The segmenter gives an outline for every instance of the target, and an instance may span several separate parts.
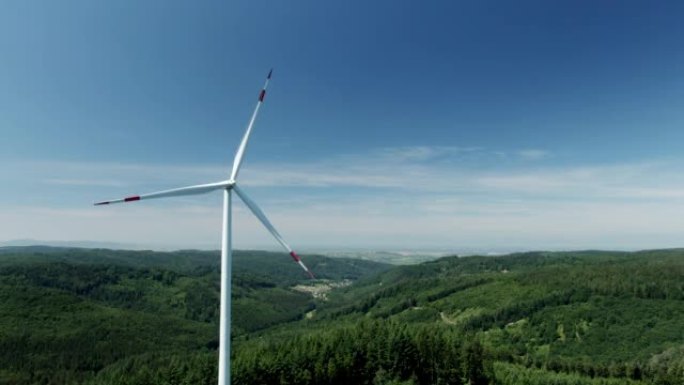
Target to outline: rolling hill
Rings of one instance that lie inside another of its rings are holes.
[[[183,355],[189,352],[212,355],[217,345],[219,283],[218,270],[219,252],[181,251],[171,253],[42,247],[0,248],[0,363],[0,384],[57,383],[78,383],[86,380],[104,368],[144,357]],[[307,293],[290,289],[295,284],[308,284],[308,280],[286,254],[252,251],[237,251],[234,256],[233,303],[233,335],[240,335],[273,325],[298,319],[315,306],[313,298]],[[318,274],[321,282],[335,281],[348,282],[388,269],[388,265],[364,261],[311,256],[306,260]],[[205,360],[212,369],[215,360]]]
[[[587,251],[554,253],[535,252],[493,257],[447,257],[417,265],[395,267],[366,261],[309,256],[306,261],[321,279],[312,284],[282,253],[236,252],[234,285],[233,378],[234,384],[551,384],[684,384],[684,249],[634,252]],[[215,383],[218,283],[218,253],[191,251],[167,253],[77,249],[31,248],[0,251],[0,384],[67,383],[108,384]]]

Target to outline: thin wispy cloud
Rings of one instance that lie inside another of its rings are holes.
[[[382,148],[365,155],[364,158],[378,158],[396,163],[411,162],[419,162],[430,161],[447,158],[458,158],[470,154],[479,153],[483,152],[483,148],[475,147],[443,146],[403,146],[405,147]]]
[[[684,197],[684,177],[679,174],[683,161],[650,160],[632,163],[559,166],[546,161],[547,155],[528,163],[477,166],[470,160],[494,152],[479,148],[468,149],[422,146],[378,149],[367,153],[335,156],[312,163],[288,162],[272,163],[252,161],[242,172],[244,188],[260,202],[266,212],[287,237],[301,245],[428,247],[484,246],[551,247],[616,247],[622,238],[629,247],[656,247],[672,245],[677,242],[663,243],[684,229]],[[220,194],[210,194],[167,202],[152,201],[141,204],[102,209],[89,206],[92,201],[222,179],[228,168],[199,165],[146,165],[105,163],[27,162],[0,170],[0,177],[17,179],[18,185],[32,185],[36,180],[57,199],[37,204],[36,191],[24,191],[24,203],[0,207],[4,220],[0,227],[3,238],[83,239],[142,244],[184,244],[188,247],[203,247],[218,241]],[[271,244],[270,240],[240,205],[236,205],[236,245]],[[519,158],[522,151],[507,153]]]
[[[470,162],[426,162],[427,155],[452,153],[457,156],[463,152],[484,151],[475,149],[453,149],[420,147],[412,150],[406,148],[386,149],[348,156],[333,157],[314,163],[283,162],[247,164],[243,171],[243,184],[247,187],[352,188],[383,189],[450,194],[456,196],[469,193],[492,194],[510,197],[531,195],[553,198],[578,196],[586,199],[611,197],[664,199],[680,197],[684,188],[684,177],[680,172],[682,161],[647,161],[623,164],[605,164],[582,166],[560,166],[535,164],[535,168],[502,166],[497,169],[472,166]],[[200,165],[151,165],[62,162],[18,162],[0,171],[0,176],[8,180],[60,186],[82,187],[84,191],[89,188],[107,188],[109,192],[124,191],[131,194],[130,188],[141,189],[169,188],[198,182],[217,181],[226,178],[228,168]],[[423,155],[389,156],[394,153]]]
[[[536,149],[524,149],[526,150],[521,150],[517,152],[517,156],[518,155],[523,158],[529,160],[539,160],[549,156],[550,154],[548,151]]]
[[[92,186],[115,187],[121,187],[125,185],[121,181],[97,179],[70,179],[48,178],[41,182],[47,185],[55,185],[78,186]]]

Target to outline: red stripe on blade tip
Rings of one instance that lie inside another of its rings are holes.
[[[260,94],[259,97],[259,101],[262,102],[263,102],[266,92],[266,91],[262,89]]]
[[[107,205],[111,203],[108,201],[104,201],[102,202],[98,202],[93,205]]]
[[[140,196],[130,196],[132,197],[128,197],[124,199],[124,203],[125,202],[137,201],[141,199]]]
[[[296,262],[298,262],[302,259],[293,251],[292,252],[291,250],[290,255]]]

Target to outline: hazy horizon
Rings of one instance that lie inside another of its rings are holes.
[[[420,247],[415,248],[377,247],[361,247],[329,246],[321,245],[301,248],[301,253],[316,253],[334,256],[343,256],[368,253],[383,253],[408,256],[414,255],[438,257],[442,256],[455,255],[467,256],[472,255],[502,255],[523,252],[547,251],[552,252],[566,252],[591,250],[610,251],[622,251],[629,252],[645,250],[668,249],[678,249],[684,246],[641,248],[626,248],[622,247],[596,248],[591,247],[579,248],[558,247],[554,248],[514,247],[488,248],[466,247],[440,248]],[[188,250],[211,251],[220,252],[220,245],[205,245],[205,247],[186,247],[179,245],[128,244],[124,243],[77,240],[69,241],[22,239],[0,241],[0,247],[21,247],[44,246],[51,247],[100,248],[116,250],[147,250],[169,252]],[[272,245],[264,244],[260,245],[246,245],[235,250],[254,250],[261,251],[282,252],[282,248]]]

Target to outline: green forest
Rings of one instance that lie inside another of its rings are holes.
[[[232,375],[234,384],[632,384],[684,384],[684,250],[672,249],[635,252],[584,251],[576,252],[532,252],[499,256],[447,257],[415,265],[397,266],[363,260],[305,255],[306,262],[318,278],[312,281],[285,254],[256,251],[235,252],[233,282]],[[191,251],[163,252],[39,247],[0,248],[0,384],[215,384],[217,375],[219,252]]]

